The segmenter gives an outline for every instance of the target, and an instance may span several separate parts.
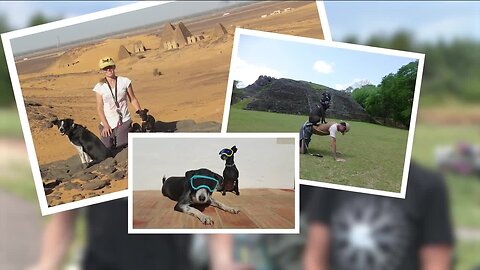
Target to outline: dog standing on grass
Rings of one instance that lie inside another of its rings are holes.
[[[212,218],[204,214],[196,208],[192,207],[192,205],[210,205],[230,213],[235,214],[240,213],[239,209],[233,208],[215,200],[212,196],[215,190],[222,191],[224,188],[224,181],[223,177],[207,169],[204,168],[200,169],[187,171],[184,176],[163,177],[162,194],[178,203],[174,207],[174,211],[182,212],[197,217],[204,225],[211,225],[215,223]]]
[[[223,172],[224,183],[224,187],[221,195],[226,195],[226,191],[230,191],[234,192],[237,196],[240,195],[238,184],[239,172],[234,162],[234,155],[238,150],[236,146],[231,147],[233,148],[228,148],[222,149],[219,153],[221,159],[225,161],[225,168]]]

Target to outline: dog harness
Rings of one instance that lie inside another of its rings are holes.
[[[198,190],[202,188],[206,188],[207,189],[211,192],[215,192],[214,191],[219,183],[220,182],[216,179],[212,177],[203,175],[193,175],[190,179],[190,184],[193,190]],[[199,179],[204,179],[211,180],[206,183],[205,181],[199,181]],[[207,184],[210,183],[212,184]]]

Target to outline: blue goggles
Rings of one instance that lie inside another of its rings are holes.
[[[226,155],[227,157],[231,157],[234,153],[234,151],[232,149],[228,148],[224,149],[222,149],[219,153],[219,155]]]
[[[195,175],[190,178],[190,184],[192,189],[194,190],[198,190],[202,188],[206,188],[207,189],[211,192],[213,193],[217,186],[218,186],[219,182],[218,180],[212,177],[207,176],[203,175]]]

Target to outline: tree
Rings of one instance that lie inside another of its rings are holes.
[[[369,84],[370,85],[365,85],[360,88],[357,89],[352,92],[352,98],[358,103],[365,109],[366,109],[366,104],[368,97],[378,91],[378,89],[376,86]]]
[[[14,103],[14,97],[7,65],[6,60],[4,53],[3,43],[0,40],[0,108]],[[0,33],[8,32],[10,28],[4,16],[0,16]]]
[[[11,105],[14,103],[14,95],[7,66],[6,59],[4,53],[3,45],[0,41],[0,107]],[[37,13],[31,18],[29,22],[29,26],[33,26],[50,22],[60,18],[50,18],[46,16],[41,13]],[[11,29],[8,25],[5,16],[0,16],[0,33],[9,32]]]

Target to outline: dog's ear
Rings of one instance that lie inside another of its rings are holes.
[[[230,149],[235,153],[236,153],[238,149],[237,148],[235,145]]]
[[[146,113],[150,112],[149,111],[149,110],[145,108],[144,111]]]
[[[60,121],[59,120],[56,116],[54,119],[53,117],[50,121],[53,125],[57,125],[58,126]]]

